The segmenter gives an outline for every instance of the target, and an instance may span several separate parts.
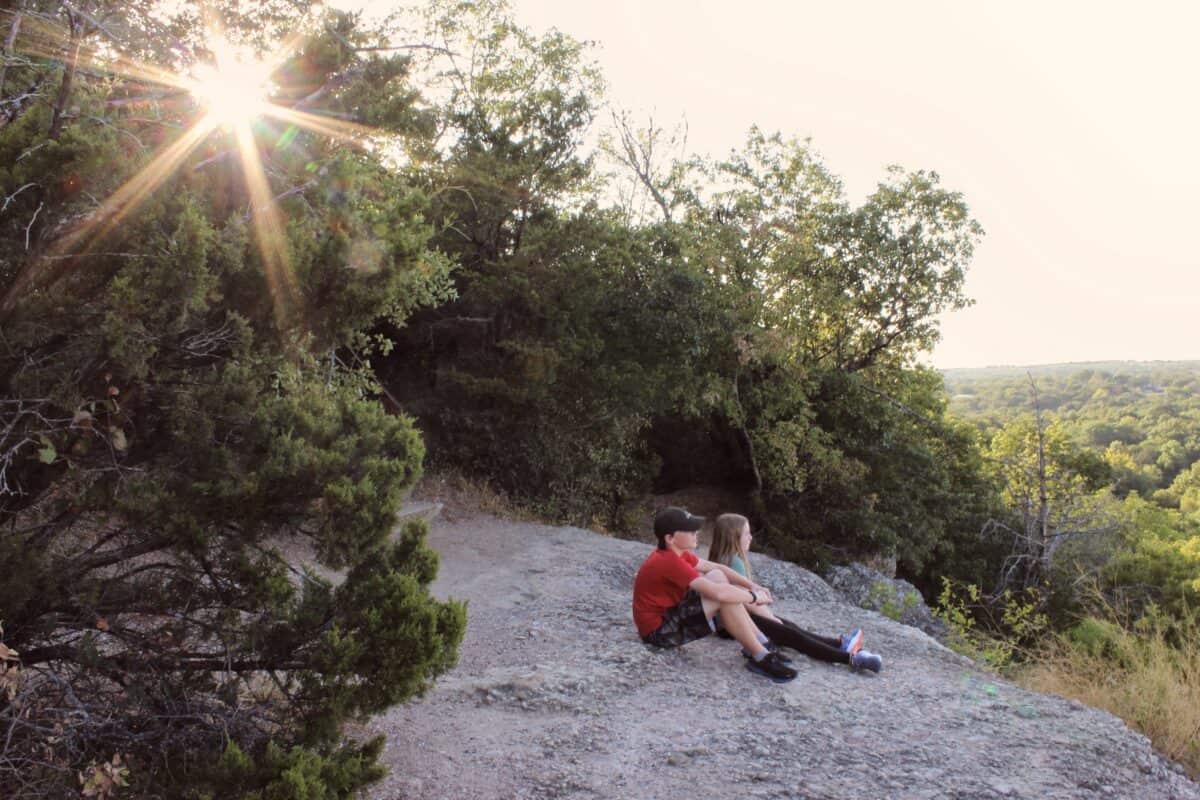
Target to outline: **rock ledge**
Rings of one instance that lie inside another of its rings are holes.
[[[824,581],[793,565],[754,557],[759,578],[776,592],[780,613],[817,632],[863,627],[868,647],[885,655],[885,670],[877,676],[796,657],[801,676],[789,684],[776,685],[746,671],[735,644],[713,637],[674,651],[657,651],[640,644],[630,621],[629,592],[635,571],[649,547],[567,527],[555,528],[482,516],[444,516],[434,521],[429,542],[443,554],[436,594],[469,600],[470,622],[458,667],[435,684],[424,698],[373,720],[366,730],[389,735],[383,759],[392,773],[369,793],[371,798],[488,798],[692,798],[699,795],[759,798],[1142,798],[1200,800],[1200,788],[1116,717],[1057,697],[1031,693],[995,677],[918,630],[848,604]]]

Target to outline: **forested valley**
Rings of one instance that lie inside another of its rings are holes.
[[[1009,476],[1003,491],[1015,499],[1013,465],[1035,456],[1041,461],[1038,491],[1061,491],[1048,522],[1062,533],[1059,539],[1048,537],[1047,543],[1060,542],[1081,559],[1075,568],[1097,570],[1127,599],[1163,607],[1181,615],[1194,605],[1200,577],[1200,407],[1200,362],[1118,362],[948,371],[945,376],[950,413],[975,425],[990,463]],[[1077,508],[1073,520],[1065,516],[1072,505]]]
[[[1005,376],[943,375],[921,364],[939,336],[937,316],[969,305],[964,276],[983,232],[964,199],[930,170],[890,168],[870,195],[854,201],[807,141],[750,127],[744,145],[721,157],[688,153],[684,128],[638,119],[609,96],[585,42],[520,27],[503,2],[434,0],[377,23],[294,0],[207,3],[17,0],[0,5],[0,239],[0,783],[21,799],[83,790],[97,797],[348,797],[379,776],[380,741],[355,741],[346,724],[417,695],[455,662],[468,610],[428,594],[438,563],[417,522],[390,536],[403,496],[430,467],[480,479],[548,519],[621,531],[637,526],[629,501],[702,483],[742,494],[764,547],[807,566],[881,558],[943,606],[967,646],[1005,666],[1036,662],[1039,640],[1118,660],[1121,631],[1158,636],[1176,654],[1191,635],[1200,576],[1200,434],[1194,370],[1154,367]],[[258,78],[265,91],[232,108],[197,76],[230,65],[232,45],[269,60]],[[298,545],[313,553],[309,564],[288,557]]]
[[[984,537],[997,536],[1011,544],[988,591],[969,583],[956,587],[943,576],[942,611],[969,652],[998,664],[1033,688],[1063,694],[1116,713],[1150,736],[1155,745],[1196,770],[1200,769],[1200,700],[1197,602],[1200,589],[1200,362],[1104,362],[946,371],[945,382],[950,414],[976,428],[987,471],[994,475],[1004,513],[982,529]]]

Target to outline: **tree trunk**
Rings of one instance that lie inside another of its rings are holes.
[[[753,496],[760,496],[762,489],[762,477],[756,461],[752,441],[745,428],[737,428],[737,434],[745,450],[752,472],[754,482],[751,492]]]
[[[19,33],[22,19],[22,14],[18,11],[13,13],[13,19],[9,34],[6,39],[3,53],[4,63],[0,65],[0,98],[2,98],[5,84],[8,62],[12,55],[16,39]]]
[[[761,495],[763,484],[761,473],[757,463],[752,440],[744,423],[735,429],[740,443],[743,448],[752,471],[753,479],[753,484],[751,495],[756,498]],[[740,400],[740,389],[736,375],[733,382],[735,398],[744,415],[745,411]]]
[[[53,109],[53,114],[49,132],[49,139],[58,139],[65,121],[64,115],[73,89],[73,81],[82,44],[84,24],[83,18],[74,12],[68,11],[71,33],[69,47],[69,55],[64,65],[63,75]]]
[[[1038,560],[1043,574],[1049,574],[1053,554],[1051,546],[1051,532],[1049,526],[1049,507],[1047,487],[1048,480],[1045,447],[1045,427],[1036,384],[1030,373],[1029,378],[1035,409],[1038,456],[1038,543],[1039,547]]]

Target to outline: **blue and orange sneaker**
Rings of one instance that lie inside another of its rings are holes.
[[[864,650],[861,650],[852,656],[850,664],[853,669],[858,670],[869,670],[875,673],[879,673],[882,669],[883,663],[882,657]]]
[[[861,629],[857,629],[851,634],[841,636],[841,648],[843,652],[848,652],[852,657],[861,650],[862,644],[863,634]]]

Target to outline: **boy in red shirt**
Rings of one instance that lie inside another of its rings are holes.
[[[753,623],[745,605],[765,605],[773,602],[769,591],[747,579],[728,567],[700,559],[693,552],[698,544],[698,533],[705,520],[680,508],[669,507],[656,514],[654,526],[658,547],[644,562],[635,579],[633,590],[633,618],[643,642],[659,647],[676,647],[714,632],[719,624],[741,644],[749,659],[746,667],[777,682],[788,682],[798,674],[787,665],[779,654],[766,648],[766,638]]]

